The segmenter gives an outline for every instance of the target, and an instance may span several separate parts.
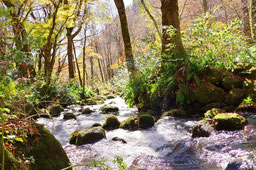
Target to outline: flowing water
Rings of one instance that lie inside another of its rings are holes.
[[[69,137],[72,132],[78,129],[90,128],[95,123],[104,123],[106,115],[101,115],[99,109],[102,105],[86,106],[78,106],[72,105],[67,108],[59,117],[51,119],[39,118],[38,123],[44,124],[60,142],[65,150],[73,165],[80,163],[83,164],[89,164],[94,160],[105,160],[104,164],[110,166],[110,169],[118,169],[117,165],[114,161],[116,156],[121,157],[127,165],[128,169],[136,169],[138,168],[151,170],[175,169],[179,170],[194,169],[230,169],[256,169],[256,130],[255,126],[256,120],[256,115],[251,114],[248,120],[253,123],[247,126],[244,130],[230,132],[222,131],[216,132],[207,138],[201,138],[191,139],[191,131],[192,127],[197,124],[198,120],[188,119],[179,119],[171,117],[166,117],[156,122],[155,126],[149,129],[145,130],[127,131],[129,130],[118,129],[106,132],[106,138],[94,144],[78,146],[68,144]],[[128,117],[136,114],[137,110],[134,108],[128,108],[123,99],[118,98],[107,100],[103,105],[111,105],[119,107],[119,121],[125,120]],[[77,115],[77,120],[63,120],[63,114],[70,112],[75,113]],[[91,108],[94,112],[89,115],[80,115],[79,108]],[[127,142],[126,144],[119,141],[112,141],[115,136],[123,139]],[[94,169],[87,166],[79,166],[74,169]]]

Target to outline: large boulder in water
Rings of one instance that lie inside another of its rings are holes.
[[[209,119],[203,119],[199,124],[193,127],[192,132],[192,136],[193,138],[198,137],[209,137],[211,133],[215,130],[213,126],[213,124],[212,126],[209,122],[208,123]]]
[[[203,104],[206,104],[214,102],[222,102],[224,100],[225,96],[225,91],[222,89],[210,83],[206,82],[206,83],[201,84],[199,88],[194,91],[195,95],[195,99],[199,102]]]
[[[107,116],[106,119],[105,123],[102,125],[102,128],[106,130],[111,130],[118,129],[120,125],[120,123],[116,116]]]
[[[93,112],[90,108],[85,108],[78,111],[81,111],[83,115],[85,115],[89,114]]]
[[[166,116],[181,117],[186,117],[187,115],[185,111],[181,109],[172,109],[164,113],[161,117],[162,118],[166,117]]]
[[[106,138],[105,132],[103,128],[99,127],[93,127],[93,128],[77,130],[71,134],[69,142],[70,144],[81,145],[88,144],[92,144],[97,142],[104,138]]]
[[[73,119],[77,119],[77,116],[73,113],[66,113],[65,112],[64,117],[63,119],[66,120]]]
[[[150,128],[154,126],[155,122],[155,120],[153,116],[149,115],[143,115],[139,117],[138,122],[138,127],[144,129]]]
[[[231,90],[230,90],[226,97],[225,98],[225,103],[227,103],[229,105],[235,105],[235,106],[240,104],[244,98],[245,97],[245,93],[244,93],[243,89],[235,88]]]
[[[138,129],[137,120],[138,118],[134,116],[130,117],[120,123],[120,128],[130,130],[134,130]]]
[[[31,145],[31,146],[27,148],[31,148],[31,150],[26,154],[33,157],[35,161],[36,162],[30,165],[30,169],[41,170],[53,170],[62,169],[70,166],[70,162],[64,150],[61,145],[58,141],[50,132],[50,131],[43,127],[38,127],[39,132],[40,136],[35,139],[32,138],[28,140]]]
[[[243,129],[244,126],[248,123],[246,119],[240,115],[236,113],[222,113],[217,115],[213,118],[213,119],[215,123],[216,129],[217,130],[238,130]]]

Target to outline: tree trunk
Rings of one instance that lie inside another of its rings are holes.
[[[208,5],[207,0],[203,0],[203,4],[202,2],[204,13],[206,14],[208,11]]]
[[[93,61],[93,57],[90,57],[91,71],[91,77],[90,81],[91,83],[89,84],[93,85],[94,75]]]
[[[78,73],[80,85],[82,88],[82,81],[81,74],[79,66],[78,60],[76,56],[76,52],[74,43],[73,41],[73,45],[74,49],[73,47],[74,51],[75,60],[76,64]]]
[[[127,18],[126,15],[125,8],[123,0],[114,0],[117,8],[120,20],[121,25],[122,35],[124,43],[125,49],[126,62],[129,74],[130,80],[132,80],[135,76],[135,66],[132,49],[130,37],[128,26]]]
[[[178,0],[161,0],[162,6],[161,5],[162,17],[162,24],[163,28],[162,33],[163,31],[162,46],[162,53],[169,54],[173,54],[175,57],[176,58],[184,57],[185,53],[185,51],[182,43],[180,29],[179,15],[178,8]],[[172,25],[175,30],[174,31],[174,36],[173,34],[171,38],[168,32],[168,27]],[[174,47],[170,49],[169,45],[173,43]],[[166,60],[166,56],[162,58],[165,60]]]

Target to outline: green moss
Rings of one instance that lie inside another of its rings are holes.
[[[62,106],[59,104],[55,104],[50,106],[49,107],[48,109],[51,116],[54,117],[60,116],[60,113],[64,110]]]
[[[172,109],[164,113],[161,117],[162,118],[166,117],[166,116],[181,117],[185,117],[187,115],[185,111],[181,109]]]
[[[102,125],[102,128],[106,130],[111,130],[119,128],[120,124],[119,119],[118,121],[117,117],[113,116],[107,116],[106,119],[105,123]]]
[[[138,127],[145,129],[149,128],[153,126],[154,126],[155,121],[154,117],[153,117],[150,115],[142,115],[144,116],[140,116],[138,120]]]
[[[16,159],[15,158],[8,150],[4,149],[5,160],[4,165],[4,169],[7,170],[28,170],[28,168],[27,168],[20,162]],[[2,148],[0,148],[0,157],[1,159],[2,160]],[[3,162],[1,161],[0,160],[0,165],[1,169],[2,167],[1,163]]]
[[[119,108],[114,106],[103,106],[99,109],[101,110],[101,114],[111,114],[118,115]]]
[[[205,123],[210,121],[213,120],[209,118],[205,118],[201,120],[200,119],[199,123]]]
[[[218,114],[220,113],[224,113],[225,111],[222,109],[217,108],[213,108],[213,109],[207,111],[204,115],[205,118],[212,118]]]
[[[102,139],[107,137],[106,136],[104,129],[100,127],[92,127],[94,128],[86,129],[77,130],[71,134],[69,142],[71,144],[79,145],[90,144],[97,142]]]
[[[120,128],[126,129],[129,130],[134,130],[138,128],[138,127],[137,123],[136,125],[137,117],[133,116],[131,117],[129,117],[129,118],[125,120],[120,123]]]
[[[70,163],[68,158],[64,150],[61,145],[58,141],[50,132],[50,131],[43,127],[39,128],[40,137],[35,145],[32,145],[32,149],[28,154],[34,157],[35,161],[35,163],[31,165],[31,169],[42,170],[52,170],[61,169],[70,166]]]
[[[247,120],[243,117],[240,115],[236,113],[223,113],[216,115],[213,119],[216,123],[216,129],[219,130],[237,130],[241,129],[247,124]]]

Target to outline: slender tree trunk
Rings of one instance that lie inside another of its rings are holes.
[[[73,43],[73,48],[74,46],[73,50],[74,48],[74,53],[76,64],[77,69],[79,78],[80,85],[82,88],[82,83],[83,85],[82,81],[81,74],[78,62],[76,55],[76,52],[74,42]]]
[[[245,35],[246,35],[249,39],[251,35],[250,30],[250,26],[249,15],[248,0],[241,0],[243,13],[244,31],[243,29],[243,31]]]
[[[91,73],[91,79],[90,80],[92,86],[93,84],[94,76],[94,72],[93,61],[93,57],[90,57]]]
[[[129,74],[130,80],[134,79],[135,77],[135,66],[132,49],[130,37],[128,26],[127,18],[126,15],[125,8],[123,0],[114,0],[115,4],[117,8],[120,20],[121,25],[122,35],[124,43],[125,49],[126,62]]]
[[[180,58],[184,57],[185,53],[181,38],[180,27],[178,7],[178,0],[161,0],[162,6],[161,5],[162,17],[163,34],[162,43],[162,52],[166,54],[174,54],[174,56]],[[173,28],[175,29],[175,33],[171,38],[168,32],[168,26],[173,26]],[[171,49],[169,47],[169,45],[172,44],[175,46]],[[163,59],[165,60],[166,58],[164,57]]]
[[[207,13],[208,11],[208,4],[207,0],[203,0],[203,4],[202,2],[204,13]]]
[[[67,46],[68,62],[69,78],[71,79],[75,78],[74,71],[73,53],[73,41],[72,34],[73,28],[67,28],[67,40],[68,38]]]

